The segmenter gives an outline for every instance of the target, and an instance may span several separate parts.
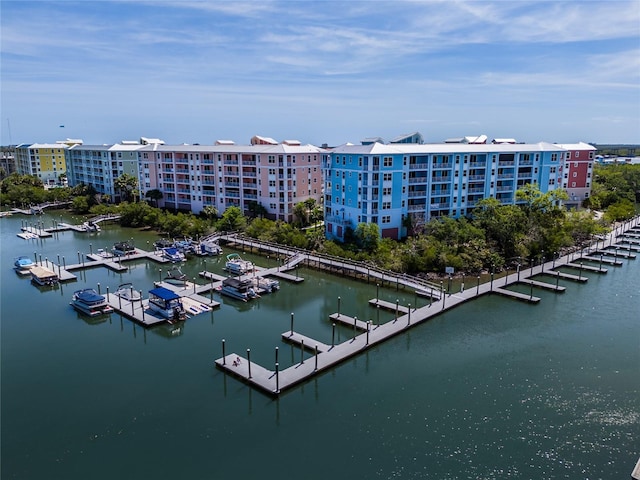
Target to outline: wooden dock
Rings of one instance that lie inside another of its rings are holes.
[[[539,303],[541,299],[532,295],[529,295],[518,292],[505,289],[501,288],[494,288],[492,291],[501,295],[530,303]]]
[[[528,279],[522,279],[517,283],[528,285],[547,290],[558,292],[566,292],[566,287],[558,285],[551,284],[544,282]]]
[[[589,256],[584,256],[580,257],[581,262],[582,261],[586,261],[595,263],[599,263],[607,265],[618,266],[622,266],[623,262],[616,260],[615,260],[608,258],[600,258]]]
[[[330,320],[335,323],[339,323],[352,328],[363,331],[363,330],[367,330],[368,326],[367,322],[357,319],[357,317],[353,317],[340,313],[334,313],[329,316]]]

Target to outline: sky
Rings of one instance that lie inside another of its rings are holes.
[[[640,143],[640,1],[376,1],[130,1],[51,1],[1,0],[1,144],[29,142],[47,143],[67,138],[82,139],[85,144],[103,144],[149,137],[162,139],[168,144],[213,144],[219,138],[246,145],[254,135],[332,146],[378,136],[386,140],[418,130],[429,144],[454,137],[485,134],[490,138],[512,138],[524,142],[553,142]]]

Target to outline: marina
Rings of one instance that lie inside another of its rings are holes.
[[[5,228],[3,287],[3,414],[3,431],[12,438],[4,445],[4,466],[26,478],[55,477],[76,479],[74,472],[88,473],[108,456],[134,460],[131,452],[151,454],[160,428],[179,454],[196,460],[196,466],[163,461],[144,467],[145,475],[200,475],[204,469],[221,476],[257,476],[260,470],[243,463],[242,438],[261,464],[280,452],[285,441],[299,434],[300,421],[317,434],[304,447],[317,449],[319,458],[350,450],[349,461],[339,454],[339,465],[322,471],[333,476],[393,477],[396,461],[409,473],[422,478],[427,464],[435,479],[452,472],[463,478],[501,478],[498,468],[509,468],[514,478],[563,477],[574,462],[595,478],[628,475],[637,459],[629,435],[636,431],[637,338],[637,267],[632,260],[604,275],[579,270],[580,251],[569,257],[579,268],[544,264],[544,271],[533,280],[566,288],[561,297],[548,287],[533,286],[535,305],[488,293],[449,308],[463,294],[492,283],[490,274],[466,279],[463,293],[459,278],[449,286],[444,278],[445,310],[440,297],[440,280],[425,297],[384,271],[384,284],[375,278],[333,262],[319,268],[312,254],[284,273],[305,281],[293,283],[272,275],[259,277],[261,270],[279,273],[290,258],[246,248],[238,253],[259,267],[247,277],[280,279],[280,291],[248,302],[221,296],[214,286],[226,278],[224,257],[195,257],[178,266],[186,277],[179,286],[166,283],[172,264],[142,256],[135,259],[109,257],[113,242],[133,238],[138,249],[154,253],[154,235],[106,226],[97,234],[68,231],[52,237],[27,242],[15,236],[16,229]],[[207,302],[213,309],[174,324],[140,309],[155,283],[180,294],[189,318],[189,298]],[[73,283],[36,289],[12,268],[17,257],[31,252],[47,266],[75,264]],[[69,303],[75,290],[92,287],[117,307],[119,288],[140,293],[131,315],[131,306],[123,297],[120,311],[92,317],[74,311]],[[275,395],[253,386],[241,376],[264,377],[265,389],[275,382],[276,361],[282,387],[295,378],[289,374],[316,367],[316,345],[318,370]],[[531,287],[513,271],[496,273],[492,286],[530,296]],[[411,316],[369,305],[375,298],[410,309]],[[87,266],[92,254],[128,268],[117,271],[102,265]],[[387,449],[390,441],[399,448],[390,461],[368,453]],[[322,367],[332,353],[345,355],[349,346],[356,352],[330,367]],[[367,347],[367,323],[370,345],[385,328],[397,328],[399,333]],[[212,364],[220,356],[221,339],[232,374]],[[96,476],[113,478],[122,472],[109,461]],[[293,451],[291,468],[302,468],[309,456]],[[49,391],[49,408],[58,412],[53,418],[37,405]],[[422,310],[433,311],[431,320],[412,325]],[[412,462],[418,444],[425,445],[415,469]],[[31,449],[33,431],[39,431],[39,449]],[[221,241],[226,255],[238,245]],[[559,270],[582,281],[553,276]],[[608,237],[605,247],[615,254],[615,246]],[[18,216],[5,225],[21,225]],[[330,318],[339,311],[344,323]],[[176,414],[175,405],[190,415]]]
[[[582,271],[597,273],[606,273],[602,268],[585,265],[581,261],[594,261],[601,262],[602,259],[579,255],[580,264],[573,263],[574,254],[570,254],[551,261],[506,275],[500,282],[503,288],[499,287],[492,276],[490,283],[479,284],[474,288],[463,290],[454,294],[441,290],[438,301],[423,307],[412,309],[410,304],[406,306],[374,298],[368,302],[371,307],[396,312],[393,320],[371,329],[371,322],[365,322],[340,312],[340,298],[338,298],[338,312],[330,315],[330,321],[353,327],[353,338],[323,349],[314,346],[322,343],[293,329],[293,315],[289,337],[300,339],[301,348],[315,347],[313,360],[305,365],[302,357],[300,363],[281,370],[276,360],[273,371],[251,362],[250,358],[236,352],[226,355],[223,341],[223,356],[215,360],[215,364],[226,372],[267,393],[277,395],[342,362],[373,346],[399,334],[445,311],[482,295],[493,293],[517,300],[535,304],[542,300],[533,294],[533,288],[542,288],[556,292],[564,292],[566,289],[532,279],[539,275],[553,275],[586,283],[588,277],[582,277]],[[562,267],[580,269],[579,275],[572,278],[554,270]],[[521,283],[531,286],[530,295],[506,288]],[[636,223],[628,223],[619,235],[634,227]],[[617,241],[617,231],[612,233],[612,242]],[[618,262],[613,260],[612,264],[618,266]],[[229,358],[235,358],[235,362],[230,362]],[[251,372],[259,372],[256,376]]]

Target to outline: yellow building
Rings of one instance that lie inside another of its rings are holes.
[[[66,172],[65,150],[70,146],[63,142],[53,144],[21,144],[17,146],[15,150],[16,166],[17,172],[21,174],[34,175],[41,179],[45,185],[54,185],[58,183],[60,175]]]

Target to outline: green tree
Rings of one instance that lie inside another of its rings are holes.
[[[163,199],[163,193],[161,190],[157,189],[150,189],[152,190],[148,190],[145,194],[145,198],[146,198],[152,201],[154,206],[158,207],[158,202]]]
[[[374,223],[366,223],[362,222],[357,225],[354,234],[357,245],[364,250],[369,253],[375,252],[377,250],[380,238],[380,233],[379,226]]]
[[[138,185],[137,178],[133,176],[126,173],[124,173],[114,180],[114,188],[119,191],[121,196],[121,200],[126,201],[136,200],[135,199],[134,191],[136,191]]]
[[[233,206],[226,209],[219,220],[216,223],[216,228],[221,231],[231,231],[244,230],[247,224],[247,220],[239,207]]]

